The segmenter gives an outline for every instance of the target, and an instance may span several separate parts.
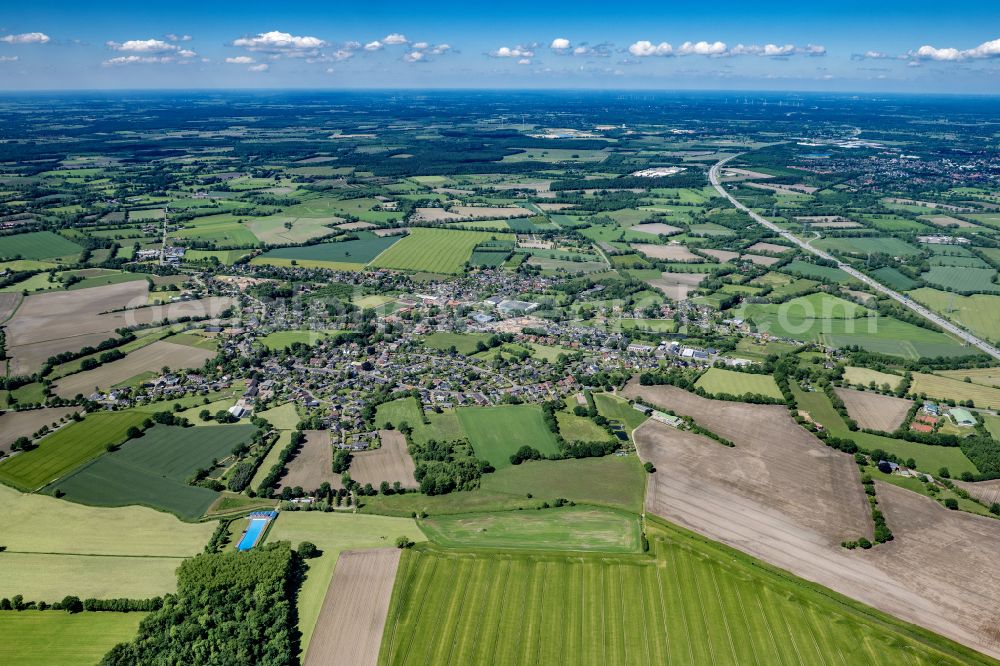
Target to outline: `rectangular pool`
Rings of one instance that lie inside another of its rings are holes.
[[[258,542],[270,521],[277,515],[273,512],[266,513],[258,513],[249,515],[249,524],[236,547],[240,551],[246,551],[252,549]]]

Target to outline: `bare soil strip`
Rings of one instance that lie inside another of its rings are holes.
[[[387,481],[391,484],[397,480],[406,488],[416,488],[418,484],[414,476],[415,465],[408,452],[405,438],[400,432],[393,430],[380,430],[381,448],[373,451],[356,453],[352,457],[350,472],[352,478],[362,484],[370,483],[377,488],[382,481]]]
[[[345,551],[340,555],[304,661],[305,666],[361,666],[377,664],[384,628],[401,553],[398,548],[358,551]]]
[[[860,427],[890,432],[896,430],[902,423],[912,405],[911,401],[905,399],[868,392],[844,388],[836,388],[835,392],[843,401],[850,417],[856,421]]]
[[[797,427],[783,408],[706,400],[670,386],[645,387],[633,381],[624,390],[631,397],[640,396],[677,412],[694,416],[701,424],[734,441],[735,449],[649,420],[634,432],[640,457],[656,466],[647,489],[646,510],[850,597],[998,658],[1000,651],[1000,561],[994,556],[1000,546],[1000,521],[945,509],[931,500],[894,486],[877,483],[878,498],[896,539],[867,551],[840,548],[839,540],[870,534],[871,524],[852,457],[826,448],[809,433]]]
[[[96,369],[70,375],[59,381],[54,387],[55,392],[62,397],[71,398],[80,393],[88,395],[97,387],[106,390],[141,373],[149,371],[158,371],[166,365],[173,370],[196,368],[215,355],[211,351],[165,341],[158,341],[128,354],[125,358],[104,365]]]
[[[329,482],[333,488],[341,488],[340,474],[334,474],[332,470],[333,454],[329,431],[310,430],[304,432],[306,440],[298,454],[286,465],[286,474],[281,480],[278,487],[279,492],[286,487],[294,488],[298,486],[308,492],[319,488],[323,482]]]

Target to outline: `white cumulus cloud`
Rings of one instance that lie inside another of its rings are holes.
[[[374,40],[370,42],[365,44],[363,48],[367,51],[377,51],[383,49],[384,47],[383,43],[378,40]]]
[[[175,58],[168,56],[149,56],[129,55],[115,57],[104,61],[102,65],[109,66],[117,66],[135,64],[166,64],[176,62]]]
[[[313,52],[327,45],[326,41],[313,36],[297,36],[286,32],[276,31],[270,31],[251,37],[238,38],[232,42],[233,46],[241,47],[253,51],[277,54],[300,55]]]
[[[400,45],[407,44],[409,40],[404,35],[397,33],[392,33],[383,38],[382,42],[387,45]]]
[[[914,59],[923,60],[946,61],[959,61],[971,59],[980,59],[1000,57],[1000,39],[985,42],[975,47],[964,50],[952,47],[940,48],[929,45],[922,46],[915,51],[911,51],[908,55]]]
[[[265,63],[257,64],[248,67],[248,71],[255,72],[265,72],[269,70],[269,65]]]
[[[424,52],[420,51],[412,51],[403,55],[403,60],[410,63],[424,62],[426,58]]]
[[[665,56],[669,56],[673,54],[673,49],[672,45],[666,42],[662,42],[656,45],[647,40],[640,40],[629,46],[628,50],[630,54],[636,57]]]
[[[10,44],[42,44],[50,42],[50,37],[44,33],[40,32],[27,32],[29,33],[11,34],[0,37],[0,41]]]
[[[679,55],[710,55],[714,56],[727,54],[727,45],[719,40],[711,43],[706,41],[692,42],[688,41],[683,43],[675,52]]]
[[[530,58],[534,56],[534,51],[527,47],[522,46],[518,46],[512,47],[502,46],[491,52],[488,55],[495,58]]]
[[[563,52],[570,49],[571,45],[570,41],[565,38],[556,38],[551,41],[550,48],[551,49],[558,52]]]
[[[18,62],[19,56],[0,56],[0,63]]]
[[[249,56],[238,56],[236,57],[227,57],[225,60],[226,63],[233,64],[251,64],[255,62],[255,59]]]

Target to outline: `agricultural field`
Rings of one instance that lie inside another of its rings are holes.
[[[969,382],[986,386],[990,386],[1000,388],[1000,368],[972,368],[956,370],[944,370],[936,372],[935,374],[965,382],[967,377]]]
[[[33,434],[43,427],[47,426],[52,429],[62,426],[65,422],[77,409],[73,407],[54,407],[48,408],[0,413],[0,455],[10,453],[10,445],[21,436],[31,438]]]
[[[440,663],[562,663],[583,664],[688,663],[745,664],[766,661],[785,663],[858,663],[893,664],[903,660],[919,664],[962,664],[966,651],[940,639],[927,642],[923,633],[795,577],[788,577],[741,554],[681,530],[656,524],[652,534],[653,556],[514,556],[487,552],[455,553],[427,548],[403,553],[379,658],[381,664]]]
[[[929,288],[922,288],[907,292],[910,297],[988,341],[1000,341],[1000,295],[975,294],[968,296],[945,292]]]
[[[963,401],[972,400],[976,407],[996,409],[1000,407],[1000,388],[965,382],[959,379],[917,372],[913,374],[913,379],[909,392],[916,395],[925,395],[930,399]]]
[[[977,293],[1000,293],[1000,285],[996,281],[997,271],[992,268],[979,268],[959,266],[945,266],[935,265],[920,276],[928,283],[949,290],[964,294]]]
[[[341,265],[358,264],[362,266],[367,264],[400,240],[401,236],[391,236],[381,237],[369,232],[357,232],[358,239],[323,243],[298,247],[288,247],[270,250],[251,260],[259,264],[271,263],[271,259],[293,261],[303,266],[323,267],[328,265],[335,268]]]
[[[587,417],[583,417],[564,412],[556,412],[560,434],[568,441],[609,441],[613,436],[603,428]]]
[[[44,495],[24,494],[0,485],[0,497],[6,510],[3,544],[7,549],[2,555],[3,565],[0,569],[0,598],[22,593],[26,599],[57,601],[67,594],[99,598],[145,598],[174,591],[176,583],[174,571],[183,559],[201,551],[215,529],[212,523],[187,524],[170,515],[142,507],[100,508],[70,503]]]
[[[159,372],[162,367],[168,367],[175,371],[187,368],[197,368],[215,355],[213,351],[166,340],[160,340],[128,354],[125,358],[105,364],[95,369],[70,375],[60,380],[53,388],[55,393],[66,398],[71,398],[79,394],[89,395],[99,389],[108,390],[142,373]]]
[[[782,394],[772,376],[766,375],[745,373],[717,368],[711,368],[698,379],[696,385],[710,394],[751,395],[762,395],[781,400]]]
[[[329,430],[310,430],[304,432],[306,439],[299,452],[286,464],[285,473],[281,478],[278,489],[300,487],[309,491],[318,489],[324,482],[329,482],[333,488],[341,488],[341,475],[332,473],[333,451]]]
[[[39,231],[20,234],[8,235],[0,237],[0,259],[21,259],[32,260],[66,258],[72,259],[82,251],[83,247],[51,231]]]
[[[490,337],[484,334],[462,333],[454,333],[442,331],[437,331],[424,337],[423,342],[426,346],[440,350],[449,350],[452,346],[460,353],[466,355],[470,355],[476,352],[478,343],[485,343]]]
[[[836,393],[844,403],[850,417],[855,420],[860,428],[890,432],[894,431],[900,427],[913,403],[905,399],[868,392],[842,388],[837,388]]]
[[[317,624],[340,554],[347,551],[393,547],[396,537],[405,536],[416,543],[427,540],[413,519],[341,513],[301,512],[283,512],[273,524],[266,537],[269,542],[288,541],[295,546],[304,541],[313,542],[322,552],[320,557],[308,560],[308,570],[298,596],[299,629],[302,633],[301,647],[304,654],[308,653],[314,631],[324,629]]]
[[[512,234],[435,229],[421,228],[412,228],[411,233],[376,258],[372,263],[373,267],[387,268],[443,274],[456,274],[461,272],[464,265],[469,259],[475,246],[482,242],[490,240],[514,240]]]
[[[533,447],[544,455],[558,453],[558,448],[554,437],[543,421],[541,408],[535,405],[504,405],[489,407],[464,407],[457,410],[459,421],[479,459],[487,460],[498,470],[510,465],[509,457],[524,445]]]
[[[328,330],[283,330],[270,333],[260,338],[259,342],[270,350],[280,350],[297,343],[313,346],[324,340],[340,335],[344,331]]]
[[[635,515],[603,508],[575,506],[541,510],[525,514],[518,512],[462,514],[428,518],[420,522],[421,528],[433,543],[453,548],[492,548],[504,550],[551,550],[575,552],[604,552],[619,553],[638,552],[640,548],[640,526]]]
[[[396,430],[379,430],[381,445],[378,449],[353,454],[349,470],[352,479],[362,484],[370,483],[376,488],[384,481],[391,483],[399,481],[405,489],[419,487],[414,476],[415,465],[408,452],[406,440],[403,434]]]
[[[849,366],[845,368],[844,379],[852,385],[858,385],[868,387],[873,381],[878,388],[887,385],[894,391],[902,380],[901,376],[860,367]]]
[[[213,460],[224,460],[238,445],[248,442],[256,428],[245,425],[209,426],[193,428],[159,425],[148,431],[140,438],[128,441],[119,451],[111,453],[51,485],[49,491],[62,493],[67,500],[95,506],[118,506],[141,505],[173,513],[183,519],[192,520],[202,516],[219,494],[206,488],[188,485],[187,480],[197,469],[210,468]]]
[[[148,417],[145,413],[134,411],[118,412],[100,412],[87,416],[81,421],[62,428],[38,442],[37,448],[10,458],[0,464],[0,481],[24,490],[36,490],[61,478],[81,465],[102,455],[109,444],[122,444],[126,439],[126,433],[130,427],[139,425]]]
[[[22,666],[48,666],[55,663],[64,666],[87,666],[99,662],[106,652],[116,644],[133,638],[145,613],[88,612],[75,614],[55,611],[0,611],[0,633],[5,637],[0,646],[0,662]]]

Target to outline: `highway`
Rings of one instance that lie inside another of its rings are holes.
[[[722,165],[737,156],[731,156],[716,163],[709,169],[709,179],[714,188],[736,208],[747,213],[753,220],[805,250],[819,257],[836,263],[839,268],[861,282],[889,297],[948,332],[996,359],[1000,361],[1000,349],[979,338],[907,297],[895,291],[826,252],[812,246],[809,241],[804,241],[753,211],[739,201],[720,184],[719,175]]]

